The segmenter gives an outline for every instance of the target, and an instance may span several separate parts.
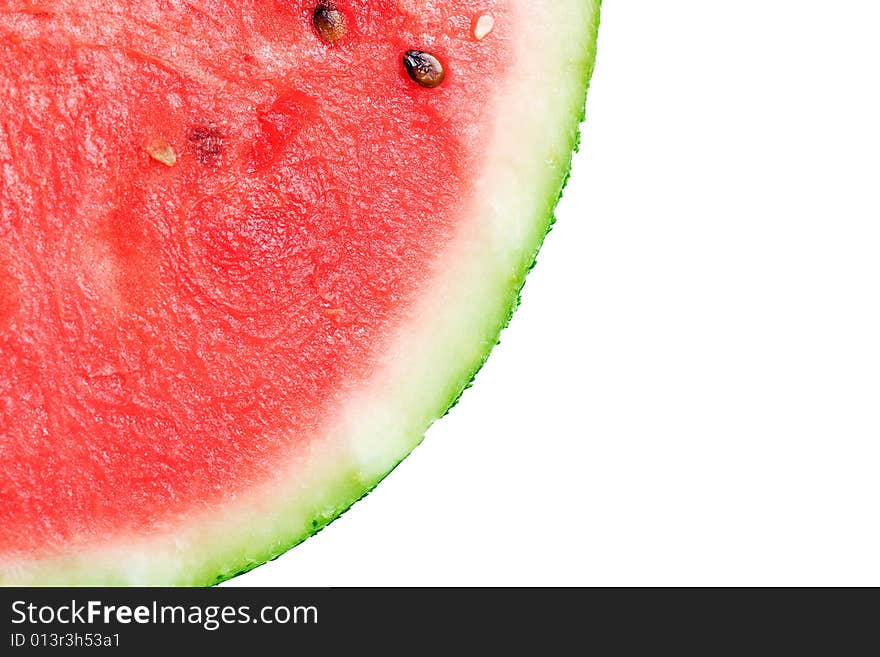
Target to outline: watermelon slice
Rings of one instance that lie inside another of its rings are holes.
[[[486,358],[513,311],[567,175],[594,58],[599,0],[1,0],[0,5],[0,505],[0,583],[210,585],[262,564],[321,529],[369,491],[417,445],[428,426],[455,402]]]

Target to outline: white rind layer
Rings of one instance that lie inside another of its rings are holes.
[[[493,103],[494,134],[485,157],[485,168],[459,236],[438,261],[429,291],[385,349],[387,366],[347,397],[338,423],[309,454],[297,454],[273,481],[198,518],[187,517],[167,525],[150,537],[46,560],[0,563],[0,584],[105,585],[201,585],[215,583],[274,558],[330,522],[370,490],[418,444],[430,424],[449,409],[487,357],[515,307],[522,283],[550,226],[553,210],[566,178],[582,115],[585,91],[594,60],[600,0],[513,0],[516,22],[510,38],[517,51],[515,66]]]

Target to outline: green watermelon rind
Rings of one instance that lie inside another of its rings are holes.
[[[544,225],[537,244],[533,246],[529,264],[519,274],[519,281],[514,299],[508,306],[495,332],[495,340],[492,348],[485,352],[480,360],[472,369],[467,381],[447,403],[443,416],[447,415],[458,403],[463,395],[474,383],[479,372],[488,360],[494,347],[498,345],[503,331],[508,327],[521,303],[522,294],[528,275],[537,264],[539,252],[556,222],[555,210],[564,193],[571,176],[571,159],[567,171],[557,190],[550,196],[553,209],[548,217],[543,217]],[[577,126],[570,150],[572,155],[580,150],[581,134],[579,127],[586,120],[586,99],[596,60],[598,31],[600,20],[600,9],[602,0],[595,0],[596,9],[588,44],[588,57],[582,74],[583,84],[583,102],[579,103]],[[318,533],[353,507],[356,503],[365,498],[387,477],[423,442],[423,435],[415,445],[371,486],[349,504],[341,508],[331,517],[317,517],[312,520],[314,530],[294,539],[287,547],[273,554],[266,562],[275,560],[287,552]],[[248,572],[264,563],[254,563],[236,572],[218,575],[214,583],[218,584]]]
[[[580,125],[585,117],[585,99],[594,66],[601,0],[530,0],[528,11],[539,11],[543,5],[560,17],[573,19],[574,25],[548,26],[571,32],[568,42],[548,44],[548,53],[557,47],[569,60],[565,62],[547,61],[547,76],[558,72],[561,86],[554,88],[566,101],[564,107],[550,98],[548,107],[559,119],[544,127],[549,143],[541,142],[547,162],[529,163],[526,168],[538,166],[528,215],[520,222],[529,232],[518,241],[510,242],[489,274],[496,277],[482,286],[484,295],[478,310],[465,307],[443,328],[423,327],[426,336],[418,338],[430,353],[436,344],[425,341],[439,336],[437,352],[419,355],[418,363],[395,370],[374,409],[368,404],[364,430],[358,421],[350,433],[364,435],[363,456],[358,456],[359,445],[343,443],[316,460],[306,482],[280,480],[293,488],[288,496],[282,487],[268,487],[221,518],[207,514],[202,520],[169,527],[157,538],[123,537],[110,546],[70,554],[44,561],[0,563],[0,585],[214,585],[275,559],[323,529],[377,487],[422,441],[428,426],[455,406],[489,356],[518,307],[526,277],[535,264],[541,246],[555,221],[555,209],[570,175],[572,155],[579,147]],[[383,412],[391,410],[393,424],[388,441],[382,442]],[[439,373],[432,381],[426,378],[436,364]],[[380,443],[370,443],[370,432],[380,437]],[[552,86],[541,76],[542,84]]]

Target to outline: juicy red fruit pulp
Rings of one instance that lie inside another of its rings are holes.
[[[507,59],[503,0],[404,1],[340,0],[332,5],[346,17],[344,34],[332,44],[314,26],[315,1],[0,0],[0,512],[0,554],[46,555],[117,535],[157,530],[183,515],[213,508],[271,477],[280,463],[318,439],[346,392],[382,365],[381,345],[423,292],[436,254],[456,236],[489,133],[486,107]],[[428,90],[410,79],[401,57],[413,48],[434,53],[447,69],[443,85]],[[476,39],[471,31],[475,15],[493,11],[498,27],[492,38]]]

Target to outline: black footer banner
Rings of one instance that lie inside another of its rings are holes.
[[[479,645],[545,654],[584,654],[593,647],[621,655],[653,648],[695,649],[705,655],[732,649],[753,653],[790,652],[798,643],[831,654],[849,654],[847,643],[860,654],[869,646],[875,651],[875,590],[814,589],[370,589],[224,588],[206,589],[0,588],[0,655],[51,654],[154,654],[159,650],[171,655],[217,650],[225,654],[253,650],[305,654],[311,649],[330,656],[357,649],[372,654],[473,653]]]

